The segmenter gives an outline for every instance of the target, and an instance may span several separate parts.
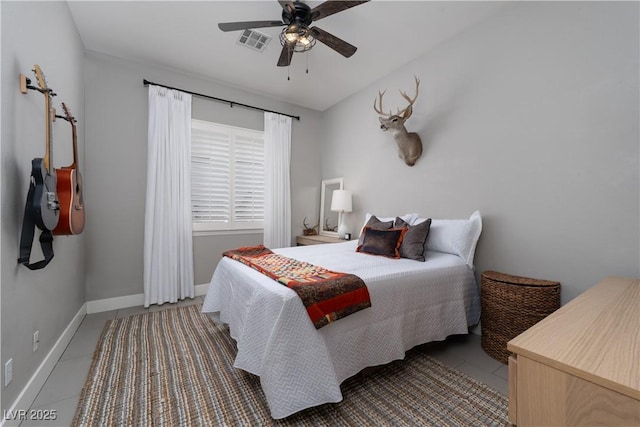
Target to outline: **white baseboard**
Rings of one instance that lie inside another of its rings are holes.
[[[209,283],[205,284],[197,285],[196,284],[195,289],[196,296],[202,296],[206,295],[207,292],[209,287]]]
[[[87,305],[85,302],[80,309],[65,329],[54,345],[23,389],[7,413],[11,413],[16,414],[18,409],[30,408],[44,384],[76,332],[87,312]],[[0,427],[19,426],[21,421],[17,419],[3,419],[0,423]]]
[[[131,295],[90,301],[87,302],[87,313],[90,314],[137,306],[142,306],[144,303],[144,294]]]
[[[87,307],[87,314],[90,314],[119,309],[144,305],[144,294],[136,294],[132,295],[89,301],[86,303]],[[198,296],[205,295],[209,286],[208,282],[207,284],[195,285],[195,295]]]

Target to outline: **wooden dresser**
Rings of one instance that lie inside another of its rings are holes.
[[[508,342],[507,347],[513,354],[509,360],[509,420],[520,427],[533,426],[577,426],[581,425],[622,426],[640,426],[640,280],[620,277],[608,277],[517,337]]]

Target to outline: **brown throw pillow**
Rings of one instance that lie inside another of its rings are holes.
[[[431,217],[419,224],[412,226],[409,225],[399,217],[396,217],[394,227],[397,228],[407,227],[408,228],[401,245],[399,251],[401,257],[415,260],[423,262],[425,261],[424,253],[425,247],[425,243],[429,233],[431,222]]]
[[[363,244],[358,246],[356,251],[375,255],[379,255],[392,258],[400,258],[399,248],[402,243],[405,234],[407,230],[406,228],[394,228],[386,230],[379,230],[369,227],[365,227],[363,235]]]
[[[361,234],[359,238],[358,245],[359,246],[363,244],[364,236],[364,228],[369,227],[378,230],[385,230],[389,229],[393,227],[393,221],[382,222],[374,215],[372,215],[367,222],[363,228],[363,232]]]

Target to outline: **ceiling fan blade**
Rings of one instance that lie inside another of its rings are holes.
[[[318,40],[347,58],[352,56],[356,52],[357,48],[356,47],[337,37],[317,27],[313,27],[309,29],[309,30],[313,36]]]
[[[347,9],[367,2],[370,0],[360,1],[332,1],[326,1],[317,6],[311,10],[311,15],[313,22],[318,20]]]
[[[294,51],[294,44],[288,44],[288,43],[283,46],[277,65],[277,66],[281,67],[290,65]]]
[[[295,12],[295,7],[292,1],[284,0],[278,0],[278,1],[282,7],[287,13],[292,14]]]
[[[219,29],[226,32],[229,31],[233,31],[249,29],[271,27],[283,26],[287,24],[280,21],[248,21],[246,22],[242,22],[220,23],[218,25]]]

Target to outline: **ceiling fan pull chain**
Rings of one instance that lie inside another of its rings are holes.
[[[306,59],[306,74],[309,74],[309,51],[306,51],[305,55]]]
[[[293,47],[294,49],[294,45],[290,44],[287,45],[287,46],[289,50],[289,58],[291,58]],[[290,81],[290,68],[291,62],[290,60],[287,66],[287,71],[288,73],[287,80]]]

